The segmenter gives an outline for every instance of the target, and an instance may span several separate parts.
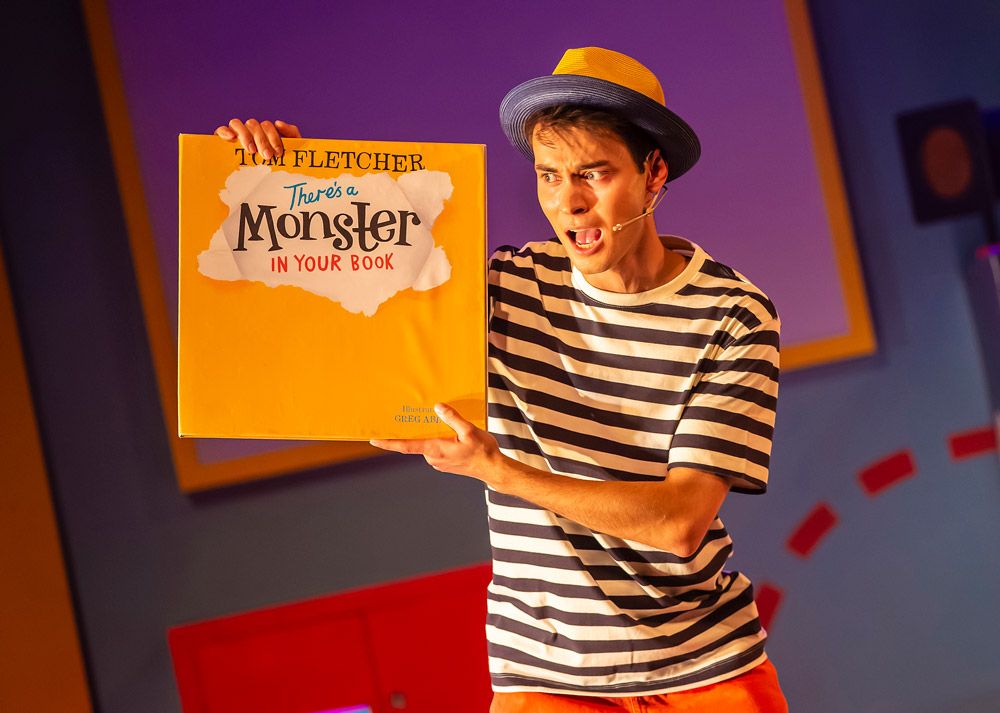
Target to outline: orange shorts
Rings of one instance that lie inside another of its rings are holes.
[[[736,677],[702,687],[671,693],[645,696],[608,698],[541,693],[495,693],[489,713],[610,713],[623,710],[632,713],[704,712],[747,713],[787,713],[788,707],[780,688],[774,665],[767,661]]]

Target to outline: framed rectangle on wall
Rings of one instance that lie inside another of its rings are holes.
[[[515,84],[550,72],[567,47],[603,46],[633,55],[660,76],[669,106],[695,127],[704,148],[699,165],[675,183],[656,216],[660,231],[682,235],[749,277],[771,297],[783,318],[783,368],[801,368],[873,353],[875,341],[805,0],[758,0],[737,5],[719,0],[696,3],[634,2],[629,14],[605,2],[480,4],[447,0],[430,6],[379,1],[349,5],[286,3],[279,8],[260,0],[243,3],[236,18],[231,7],[192,2],[130,3],[120,0],[85,0],[84,6],[178,480],[183,490],[196,490],[373,455],[367,444],[184,440],[176,438],[176,136],[180,133],[207,133],[233,116],[280,119],[298,124],[306,136],[376,140],[481,143],[489,145],[490,247],[549,238],[549,229],[536,204],[532,166],[505,142],[496,117],[501,98]]]

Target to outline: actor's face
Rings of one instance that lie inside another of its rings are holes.
[[[613,233],[612,226],[640,215],[651,199],[649,170],[640,173],[624,142],[615,135],[575,127],[557,131],[536,129],[532,139],[537,180],[537,193],[540,206],[576,268],[585,276],[610,277],[616,272],[626,269],[630,256],[637,253],[644,231],[644,221],[637,221]]]

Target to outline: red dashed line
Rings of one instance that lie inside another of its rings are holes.
[[[812,510],[793,532],[787,542],[787,547],[793,552],[803,557],[808,557],[826,534],[837,524],[838,518],[834,510],[827,503],[820,503]]]
[[[908,449],[893,454],[874,463],[861,471],[858,476],[862,487],[869,496],[877,495],[889,487],[915,474],[916,468],[912,454]]]
[[[949,448],[952,460],[959,460],[980,455],[997,450],[998,446],[996,430],[990,426],[954,434],[949,437]]]
[[[783,597],[783,593],[781,589],[769,583],[765,582],[755,588],[755,599],[761,624],[765,629],[770,628],[772,622]]]
[[[857,474],[862,488],[870,496],[875,496],[892,486],[916,474],[916,465],[912,452],[908,448],[889,455],[871,464]],[[792,552],[807,559],[823,539],[839,522],[838,515],[828,503],[818,503],[797,526],[787,540],[786,545]],[[1000,447],[1000,430],[990,425],[950,435],[947,439],[952,460],[961,460],[997,451]],[[770,626],[785,594],[779,587],[765,582],[757,587],[755,597],[761,622],[766,629]]]

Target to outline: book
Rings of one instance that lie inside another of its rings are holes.
[[[269,160],[213,136],[179,136],[178,424],[181,437],[334,440],[447,437],[454,434],[433,412],[434,403],[447,402],[480,428],[486,428],[486,209],[485,146],[466,144],[285,139],[283,156]]]

